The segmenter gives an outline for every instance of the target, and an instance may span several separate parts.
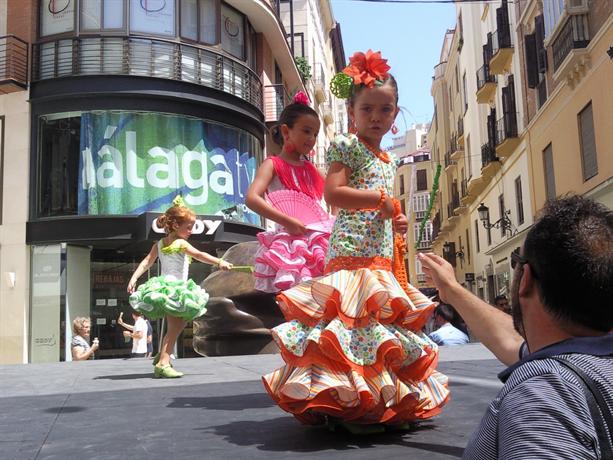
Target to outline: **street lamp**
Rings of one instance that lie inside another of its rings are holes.
[[[449,258],[452,254],[459,258],[463,260],[464,256],[463,247],[460,247],[460,251],[455,252],[455,243],[450,243],[446,241],[443,245],[443,254],[445,258]]]
[[[495,223],[490,223],[489,208],[482,203],[477,209],[479,216],[479,218],[482,222],[484,228],[488,230],[492,228],[501,228],[504,234],[508,231],[512,235],[515,233],[513,225],[509,217],[511,211],[509,210],[504,211],[501,217]]]

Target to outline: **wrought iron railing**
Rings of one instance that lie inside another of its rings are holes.
[[[464,135],[464,131],[463,118],[461,115],[458,119],[457,128],[457,135],[458,137],[462,137]]]
[[[515,138],[518,136],[517,119],[517,112],[508,112],[503,114],[503,116],[496,121],[496,145],[498,145],[510,138]]]
[[[13,35],[0,36],[0,83],[8,82],[16,84],[25,88],[28,82],[28,43]]]
[[[447,61],[443,61],[435,66],[434,69],[434,74],[433,79],[438,79],[443,77],[446,69]]]
[[[480,68],[476,73],[477,81],[477,89],[480,90],[486,83],[490,82],[495,83],[496,79],[495,75],[489,73],[489,66],[490,65],[486,64]]]
[[[105,75],[123,75],[161,78],[189,82],[225,92],[243,99],[262,110],[262,84],[256,73],[239,61],[211,50],[165,40],[130,37],[77,37],[37,43],[33,47],[33,81],[72,76]]]
[[[501,49],[508,48],[512,48],[512,43],[510,29],[508,25],[507,26],[499,29],[495,31],[492,35],[492,55],[494,55]]]
[[[449,167],[456,164],[456,162],[455,161],[451,159],[451,154],[454,152],[450,150],[445,154],[444,159],[445,168]]]
[[[558,34],[552,42],[553,58],[554,72],[558,68],[571,51],[572,49],[583,48],[587,47],[590,41],[589,34],[589,30],[588,13],[571,15],[567,18],[565,23]]]
[[[490,162],[498,161],[498,157],[496,156],[496,152],[494,147],[493,147],[488,143],[481,145],[482,167],[486,167]]]
[[[286,90],[284,85],[280,84],[268,85],[264,87],[264,106],[265,122],[274,122],[279,120],[280,115],[283,110],[290,102],[290,98],[288,93]]]
[[[441,221],[440,212],[437,211],[432,222],[432,240],[435,240],[440,232],[441,226]]]
[[[461,182],[461,197],[463,198],[467,196],[468,194],[468,180],[466,179],[462,179]]]

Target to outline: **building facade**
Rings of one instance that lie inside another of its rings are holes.
[[[312,102],[313,108],[318,112],[321,123],[321,127],[318,138],[313,159],[314,163],[320,171],[325,171],[325,152],[336,134],[346,132],[347,126],[347,113],[344,100],[340,100],[333,96],[329,89],[329,84],[333,76],[344,68],[346,64],[344,51],[340,29],[340,25],[335,21],[330,0],[281,0],[281,16],[286,29],[294,38],[293,43],[293,52],[295,57],[308,65],[310,76],[305,83]]]
[[[129,312],[126,284],[134,269],[160,235],[151,223],[179,192],[206,223],[203,232],[192,237],[197,247],[218,255],[237,242],[253,239],[262,222],[244,206],[244,195],[268,144],[267,128],[287,101],[280,95],[306,89],[294,60],[277,1],[269,0],[122,0],[89,2],[82,0],[0,0],[1,23],[0,58],[1,198],[0,237],[0,363],[70,360],[71,321],[77,316],[90,316],[93,336],[100,337],[100,357],[126,356],[130,351],[115,323],[119,311]],[[192,277],[202,281],[210,268],[203,263],[192,266]],[[184,350],[190,350],[188,328]],[[267,103],[272,90],[274,104]]]
[[[591,196],[611,207],[612,156],[609,147],[611,132],[605,128],[613,113],[609,73],[613,64],[606,51],[611,45],[612,1],[523,1],[511,3],[503,0],[498,2],[456,4],[457,19],[456,28],[446,34],[439,63],[435,68],[432,90],[435,112],[430,138],[434,161],[443,166],[434,222],[434,249],[454,264],[458,257],[465,263],[455,264],[456,274],[468,289],[491,303],[498,294],[508,294],[511,274],[510,253],[520,246],[537,213],[548,199],[571,192]]]

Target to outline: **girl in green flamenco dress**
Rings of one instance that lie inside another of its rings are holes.
[[[187,207],[180,196],[173,201],[173,205],[161,216],[157,219],[157,226],[164,229],[166,236],[153,245],[149,253],[141,262],[130,279],[127,289],[130,296],[130,303],[133,308],[153,320],[166,317],[167,330],[162,340],[160,352],[154,361],[154,378],[178,378],[184,374],[172,368],[170,357],[178,337],[184,328],[186,323],[204,314],[209,295],[192,280],[188,278],[189,264],[192,258],[205,263],[216,265],[222,270],[232,269],[232,264],[196,249],[187,242],[196,222],[196,217],[193,211]],[[151,278],[135,290],[136,282],[155,262],[159,256],[161,264],[161,276]]]

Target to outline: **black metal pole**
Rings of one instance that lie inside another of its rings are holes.
[[[293,4],[293,0],[289,0],[290,25],[290,37],[291,41],[290,46],[292,57],[295,57],[294,46],[294,21]]]

